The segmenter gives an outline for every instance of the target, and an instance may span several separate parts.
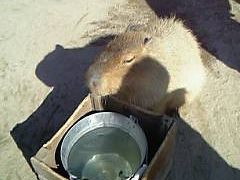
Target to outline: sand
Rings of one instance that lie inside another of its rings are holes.
[[[174,0],[169,1],[161,0],[156,5],[154,0],[145,1],[141,0],[118,0],[69,1],[65,0],[43,1],[24,0],[20,1],[0,1],[0,86],[0,170],[0,179],[22,179],[26,180],[37,179],[28,163],[29,158],[34,155],[37,151],[59,128],[82,100],[87,93],[84,83],[84,73],[93,58],[101,49],[111,35],[124,31],[127,26],[135,22],[143,22],[155,12],[160,16],[164,16],[174,13],[188,25],[201,43],[204,58],[208,63],[207,71],[208,75],[207,81],[199,98],[182,113],[183,121],[179,122],[179,129],[174,164],[168,179],[200,180],[205,179],[217,180],[222,179],[240,179],[240,140],[239,136],[240,126],[240,74],[240,6],[237,1],[211,0],[213,1],[201,0],[196,1],[184,0],[180,1]],[[89,45],[89,43],[95,39],[99,40]]]

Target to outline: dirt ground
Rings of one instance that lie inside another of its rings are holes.
[[[187,26],[193,31],[201,45],[208,76],[207,81],[198,99],[182,112],[182,120],[179,124],[179,128],[173,167],[168,179],[175,180],[203,180],[207,179],[216,180],[240,180],[240,174],[240,91],[240,6],[239,1],[217,0],[128,0],[116,0],[70,1],[64,0],[42,1],[26,0],[18,1],[0,1],[0,87],[0,179],[7,180],[23,179],[27,180],[37,179],[28,163],[30,159],[47,140],[52,136],[71,114],[87,93],[83,80],[84,73],[93,58],[101,49],[112,35],[123,31],[129,24],[147,21],[148,17],[155,13],[161,18],[173,14],[184,21]]]

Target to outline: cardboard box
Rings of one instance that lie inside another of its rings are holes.
[[[137,117],[139,125],[141,126],[144,131],[147,138],[148,144],[148,160],[149,162],[148,167],[143,176],[141,180],[165,179],[171,168],[173,157],[176,133],[177,128],[176,125],[176,117],[174,118],[163,115],[159,115],[132,105],[126,104],[112,97],[100,97],[88,95],[81,103],[70,117],[66,122],[52,138],[45,144],[42,147],[37,153],[31,160],[32,165],[40,180],[66,180],[68,177],[66,172],[63,168],[60,159],[60,155],[59,155],[61,143],[62,140],[67,131],[80,119],[89,113],[93,113],[99,111],[112,111],[121,113],[127,115],[127,116],[132,115]]]

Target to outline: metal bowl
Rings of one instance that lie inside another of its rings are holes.
[[[134,175],[144,161],[147,151],[147,141],[144,133],[138,124],[137,124],[131,119],[118,113],[110,112],[99,112],[87,116],[76,123],[68,132],[63,140],[61,147],[61,160],[65,169],[69,174],[71,179],[94,180],[119,180],[126,179]]]

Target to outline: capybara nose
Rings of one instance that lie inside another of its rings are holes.
[[[92,92],[96,92],[99,86],[100,82],[99,83],[99,78],[98,78],[94,76],[92,76],[89,80],[89,87]]]
[[[89,85],[93,88],[96,88],[97,86],[97,82],[98,81],[94,80],[90,82],[92,83]]]

